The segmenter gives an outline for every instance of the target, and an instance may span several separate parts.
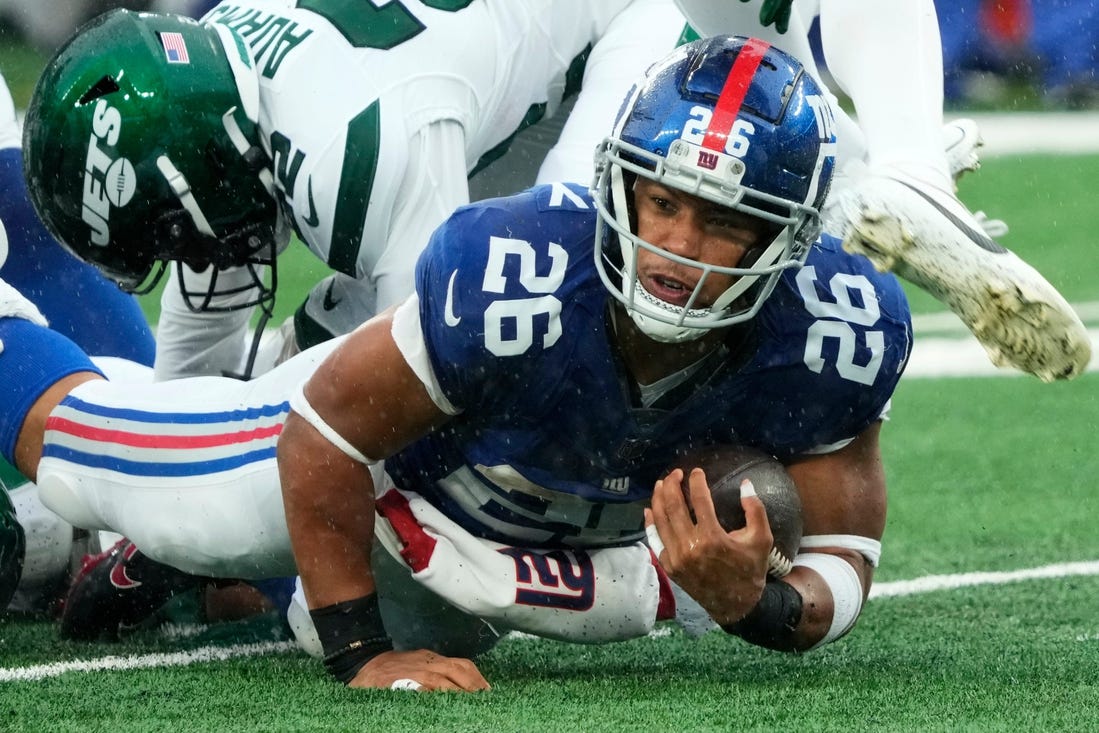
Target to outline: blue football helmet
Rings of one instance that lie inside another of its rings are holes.
[[[681,342],[755,317],[785,269],[800,267],[821,231],[820,209],[827,194],[834,167],[835,143],[833,116],[825,95],[796,59],[758,39],[718,35],[686,44],[652,67],[625,99],[614,130],[598,147],[593,192],[599,215],[595,252],[596,266],[607,289],[622,303],[640,329],[650,337],[663,342]],[[632,186],[638,175],[763,220],[777,235],[748,252],[737,267],[718,267],[672,254],[640,238],[634,231]],[[702,271],[700,279],[685,307],[670,304],[645,291],[636,276],[637,254],[641,248]],[[714,274],[734,276],[733,284],[709,307],[692,307],[706,278]]]

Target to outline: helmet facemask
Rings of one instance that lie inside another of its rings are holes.
[[[608,292],[623,305],[642,332],[657,341],[682,342],[750,320],[758,314],[786,270],[801,267],[821,231],[819,208],[827,193],[833,168],[835,139],[831,129],[831,111],[819,88],[796,60],[761,40],[729,36],[717,36],[684,45],[653,66],[625,99],[613,133],[598,147],[592,194],[598,214],[595,248],[595,265]],[[642,178],[747,217],[747,228],[759,234],[758,240],[733,267],[724,267],[682,257],[640,237],[632,185]],[[687,300],[670,303],[646,292],[638,276],[638,257],[643,251],[699,273]],[[715,276],[731,281],[723,292],[702,302],[703,286]]]
[[[611,136],[605,139],[598,153],[597,171],[593,191],[598,212],[596,266],[607,289],[621,302],[642,332],[657,341],[678,342],[696,339],[714,329],[724,328],[752,319],[770,295],[783,271],[801,266],[820,230],[820,216],[815,209],[739,185],[745,166],[739,159],[721,154],[714,172],[688,163],[698,159],[699,147],[683,140],[673,142],[666,159]],[[765,240],[750,249],[735,267],[721,267],[676,255],[637,236],[631,183],[640,176],[760,220],[769,233]],[[637,277],[637,258],[641,249],[701,272],[686,306],[670,304],[647,292]],[[709,306],[694,306],[707,279],[715,275],[733,277],[732,284]]]

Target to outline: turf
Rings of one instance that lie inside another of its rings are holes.
[[[0,724],[5,730],[154,731],[286,730],[457,731],[706,731],[795,729],[809,731],[1095,730],[1099,725],[1099,621],[1094,614],[1099,580],[1094,567],[1087,575],[1038,579],[872,599],[852,635],[824,649],[796,657],[764,652],[718,632],[694,641],[669,626],[659,636],[596,648],[510,637],[479,661],[494,690],[473,696],[350,691],[331,682],[318,664],[293,651],[175,668],[67,673],[41,680],[0,682]],[[1099,375],[1089,373],[1071,383],[1044,385],[1031,378],[902,379],[883,438],[890,488],[890,510],[877,586],[927,575],[1024,569],[1059,563],[1099,560],[1094,480],[1099,464],[1093,441]],[[0,675],[58,661],[175,652],[207,645],[284,638],[268,619],[256,626],[218,627],[184,640],[147,630],[116,646],[60,642],[49,622],[11,618],[0,626]]]

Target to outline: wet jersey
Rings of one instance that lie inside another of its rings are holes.
[[[226,25],[242,38],[254,60],[259,86],[259,126],[283,212],[306,245],[335,272],[315,286],[295,317],[297,345],[303,348],[348,331],[411,292],[416,259],[434,230],[455,208],[469,201],[467,177],[481,161],[495,157],[522,126],[553,110],[566,89],[569,72],[629,0],[394,0],[388,3],[317,0],[227,0],[205,15],[205,21]],[[178,282],[169,282],[162,304],[156,371],[159,379],[237,371],[242,367],[250,312],[192,314],[180,295]],[[253,287],[245,272],[242,288]]]
[[[333,269],[356,278],[368,275],[388,243],[391,215],[408,155],[408,141],[417,130],[438,120],[456,120],[464,129],[468,170],[527,123],[559,103],[570,64],[593,42],[628,0],[396,0],[385,3],[340,3],[327,0],[234,0],[221,3],[203,18],[230,27],[244,39],[254,58],[260,82],[260,126],[274,163],[276,184],[303,242]],[[418,252],[425,242],[407,243]]]
[[[911,329],[906,299],[896,278],[876,272],[866,259],[845,255],[836,239],[825,236],[814,245],[803,268],[786,273],[750,326],[731,332],[726,346],[711,354],[682,382],[649,401],[629,377],[613,345],[607,293],[592,262],[596,209],[584,188],[557,184],[463,208],[436,233],[419,263],[416,280],[420,328],[435,380],[457,417],[385,462],[397,486],[418,492],[475,535],[511,542],[590,545],[638,538],[642,509],[657,478],[686,447],[717,443],[747,444],[784,459],[840,447],[882,416],[910,353]]]

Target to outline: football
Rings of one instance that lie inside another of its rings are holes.
[[[750,480],[766,509],[768,521],[773,535],[773,545],[769,561],[769,574],[773,577],[782,577],[790,571],[793,559],[799,548],[803,531],[801,505],[797,488],[782,464],[770,455],[753,448],[731,445],[717,445],[688,452],[669,469],[682,468],[686,477],[694,467],[701,467],[706,475],[717,517],[723,528],[729,531],[741,528],[745,525],[745,517],[740,502],[740,483],[746,478]]]

